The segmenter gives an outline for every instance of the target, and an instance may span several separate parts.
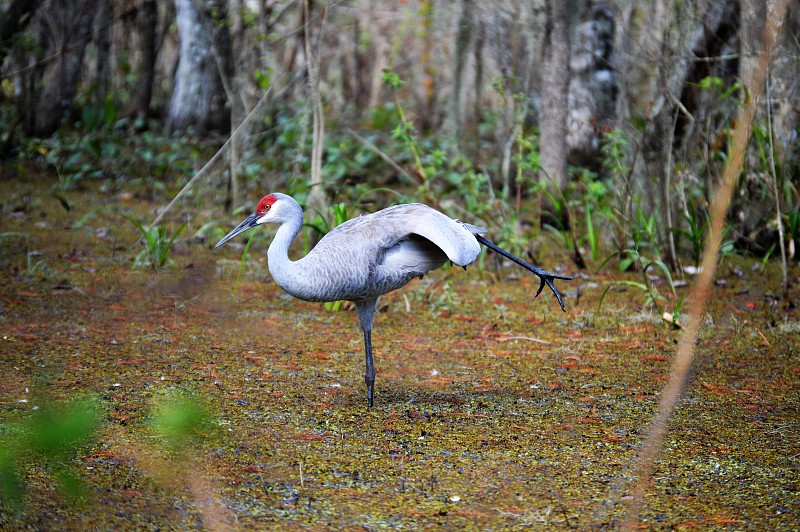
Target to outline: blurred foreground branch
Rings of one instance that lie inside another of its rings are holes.
[[[667,430],[669,420],[681,396],[694,356],[694,346],[718,262],[718,256],[726,218],[737,179],[741,172],[761,92],[765,82],[776,39],[784,20],[788,0],[776,0],[769,3],[769,10],[763,33],[762,48],[754,65],[743,73],[743,84],[745,88],[745,103],[739,110],[726,165],[710,211],[711,224],[704,248],[701,272],[689,295],[685,327],[680,339],[668,383],[662,395],[657,414],[651,424],[642,448],[636,475],[637,481],[627,508],[623,523],[623,530],[633,530],[637,528],[647,487],[654,472]]]

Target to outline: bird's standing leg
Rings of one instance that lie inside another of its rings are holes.
[[[365,331],[364,334],[366,355],[366,359],[365,382],[367,386],[368,407],[373,407],[374,391],[374,386],[376,371],[374,365],[372,354],[371,339],[371,333]]]
[[[373,360],[371,340],[371,334],[377,299],[371,299],[360,301],[355,303],[360,327],[364,333],[366,365],[365,376],[365,381],[367,388],[368,408],[373,406],[375,376],[376,372]]]

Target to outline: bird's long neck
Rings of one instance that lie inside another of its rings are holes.
[[[290,294],[294,295],[300,287],[294,261],[290,260],[288,254],[290,246],[302,227],[303,221],[303,214],[299,207],[294,217],[280,225],[267,252],[270,274],[275,282]]]

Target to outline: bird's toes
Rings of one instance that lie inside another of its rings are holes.
[[[542,277],[540,278],[541,280],[540,285],[537,291],[536,292],[535,297],[538,297],[542,291],[545,285],[546,281],[546,277]]]
[[[554,283],[555,279],[561,277],[554,274],[549,274],[549,271],[543,275],[540,275],[540,285],[534,297],[538,297],[546,284],[552,291],[556,297],[559,304],[562,310],[565,311],[565,307],[562,296],[557,288]]]

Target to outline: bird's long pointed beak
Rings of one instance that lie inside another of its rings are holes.
[[[259,218],[258,214],[254,212],[254,213],[249,216],[236,227],[220,240],[215,246],[215,248],[218,248],[229,240],[253,227],[257,226],[257,221]]]

